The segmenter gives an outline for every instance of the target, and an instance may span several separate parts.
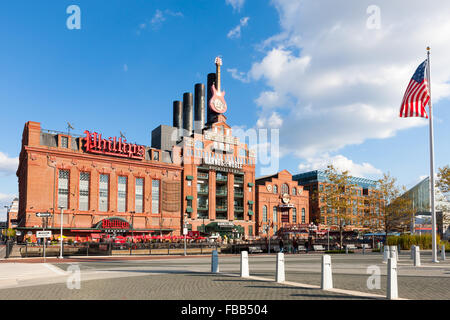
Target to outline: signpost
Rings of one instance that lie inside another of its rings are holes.
[[[39,238],[51,238],[52,234],[52,231],[37,231],[36,233],[36,237]]]
[[[36,234],[37,238],[42,238],[43,240],[43,252],[44,262],[45,264],[46,254],[46,238],[50,238],[52,234],[52,232],[50,231],[45,231],[45,228],[47,224],[48,218],[52,216],[51,213],[47,212],[38,212],[37,211],[36,216],[42,218],[43,231],[37,231]]]

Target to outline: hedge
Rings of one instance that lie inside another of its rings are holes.
[[[387,245],[394,246],[400,245],[401,250],[410,250],[412,245],[420,246],[420,249],[432,249],[432,238],[431,234],[419,235],[411,235],[405,234],[400,236],[389,236],[387,239]],[[437,243],[439,244],[441,243],[439,235],[437,235]],[[447,244],[446,247],[447,249]]]

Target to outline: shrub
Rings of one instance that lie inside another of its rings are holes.
[[[410,250],[412,245],[418,246],[422,249],[432,249],[432,238],[431,234],[415,235],[404,234],[400,236],[388,236],[387,241],[387,245],[396,246],[400,245],[401,250]],[[437,243],[440,243],[440,239],[437,235]]]
[[[325,253],[338,254],[345,254],[346,252],[346,250],[328,250],[326,251],[325,252]],[[349,249],[348,253],[354,253],[354,251],[350,250]]]

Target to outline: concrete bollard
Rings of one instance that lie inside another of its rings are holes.
[[[390,256],[389,246],[384,246],[383,258],[383,262],[387,262]]]
[[[348,246],[346,246],[345,249],[346,254],[348,254]]]
[[[249,277],[249,268],[248,257],[248,253],[247,251],[243,251],[241,252],[240,275],[242,277]]]
[[[211,272],[214,273],[219,273],[219,263],[218,254],[217,250],[213,250],[212,252],[211,267]]]
[[[441,245],[441,260],[444,261],[446,260],[445,253],[445,245]]]
[[[365,246],[363,243],[362,250],[363,255],[365,255]]]
[[[387,272],[387,299],[397,299],[398,297],[398,292],[397,271],[397,260],[394,258],[390,258],[388,259]]]
[[[332,289],[333,287],[332,276],[332,272],[331,259],[330,255],[323,255],[322,258],[322,266],[321,285],[321,289],[324,290]]]
[[[421,266],[420,253],[420,248],[419,246],[415,246],[414,262],[414,266],[418,267]]]
[[[414,259],[415,245],[413,245],[411,246],[410,259],[414,260],[412,259]]]
[[[397,262],[398,260],[397,247],[395,246],[390,246],[389,250],[390,252],[390,258],[395,258]]]
[[[284,258],[284,254],[282,253],[277,253],[276,270],[276,282],[283,282],[285,281],[285,277]]]

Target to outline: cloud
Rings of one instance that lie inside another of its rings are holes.
[[[299,164],[298,169],[303,172],[305,171],[320,170],[326,169],[328,165],[332,164],[334,167],[340,171],[349,171],[350,176],[360,177],[364,177],[373,179],[377,179],[381,177],[382,171],[376,168],[369,163],[363,162],[365,163],[359,164],[355,163],[351,160],[342,155],[329,156],[328,154],[325,154],[320,157],[314,158],[307,158],[306,162]]]
[[[232,78],[233,78],[240,81],[244,83],[246,83],[250,82],[250,80],[247,73],[243,72],[239,72],[236,68],[228,68],[227,71],[231,74]]]
[[[9,175],[14,175],[18,169],[19,159],[18,157],[14,158],[10,158],[7,154],[0,152],[0,174],[4,176]]]
[[[233,39],[240,38],[241,34],[241,28],[247,26],[248,24],[249,17],[245,17],[240,19],[240,24],[231,30],[229,32],[227,35],[228,38]]]
[[[399,119],[398,114],[402,97],[412,75],[419,64],[426,58],[425,47],[429,44],[433,50],[431,63],[433,102],[450,97],[450,61],[447,56],[450,51],[450,43],[446,37],[450,32],[450,21],[446,13],[450,11],[450,1],[438,0],[424,7],[422,1],[411,0],[406,7],[402,3],[383,0],[378,1],[381,17],[380,29],[367,28],[369,1],[343,1],[323,0],[319,6],[315,1],[295,0],[272,0],[278,12],[281,31],[262,42],[260,47],[264,57],[254,62],[248,73],[235,72],[236,79],[264,82],[266,86],[255,100],[259,108],[258,126],[267,124],[275,111],[284,124],[280,128],[281,150],[287,150],[297,157],[305,159],[321,159],[347,146],[360,144],[369,139],[383,139],[395,136],[398,131],[427,125],[427,120],[419,118]],[[371,168],[362,164],[359,172],[370,172]]]
[[[151,20],[145,22],[140,24],[137,31],[135,32],[139,35],[140,34],[142,30],[144,30],[148,27],[152,27],[152,29],[156,30],[160,28],[162,25],[164,21],[166,21],[168,16],[175,17],[184,17],[183,13],[179,12],[174,12],[170,10],[167,9],[163,11],[159,9],[157,9]]]
[[[232,9],[239,12],[243,6],[245,2],[245,0],[226,0],[226,4],[229,5],[230,5],[234,8]]]
[[[6,194],[0,193],[0,221],[6,221],[7,213],[6,208],[3,207],[11,205],[13,199],[17,197],[17,195],[11,194]]]

